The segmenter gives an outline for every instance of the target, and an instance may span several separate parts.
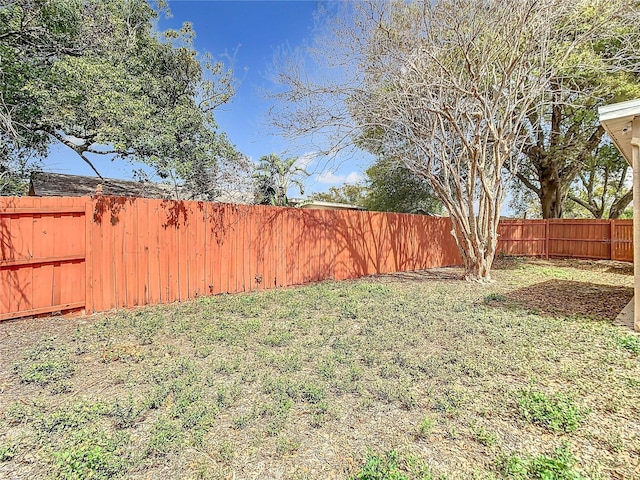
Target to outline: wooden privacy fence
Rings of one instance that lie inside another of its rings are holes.
[[[53,198],[22,197],[18,198],[0,198],[0,320],[75,309],[91,312],[121,307],[165,303],[219,293],[231,293],[300,284],[328,279],[346,279],[372,274],[423,269],[460,263],[460,257],[452,237],[450,219],[410,215],[349,211],[329,211],[113,197]]]
[[[165,303],[219,293],[231,293],[308,283],[328,279],[347,279],[372,274],[414,270],[460,264],[460,257],[452,236],[450,219],[388,213],[327,210],[313,210],[100,196],[96,197],[45,197],[0,198],[0,320],[25,316],[82,309],[87,312],[102,311],[114,308]],[[500,223],[498,251],[506,254],[632,260],[632,220],[505,220]]]
[[[553,257],[570,257],[592,259],[606,259],[626,261],[633,261],[633,220],[573,219],[548,219],[546,220],[501,220],[499,231],[500,235],[497,252],[509,255],[527,255]]]

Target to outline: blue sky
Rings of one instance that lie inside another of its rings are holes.
[[[275,87],[271,80],[274,70],[274,55],[282,49],[294,49],[312,41],[314,30],[314,15],[320,3],[314,0],[291,0],[287,1],[257,0],[170,0],[169,5],[173,17],[168,19],[162,18],[159,23],[159,29],[179,28],[183,22],[191,22],[196,33],[195,48],[200,52],[208,51],[217,59],[232,65],[238,81],[236,94],[230,103],[222,107],[216,116],[219,124],[239,150],[256,161],[263,155],[274,153],[284,156],[301,156],[308,152],[299,149],[274,133],[268,123],[267,113],[269,102],[265,97],[265,92]],[[320,170],[323,162],[310,164],[308,170],[313,173],[305,182],[307,192],[322,191],[345,182],[358,180],[362,169],[367,166],[346,161],[331,170]],[[61,147],[55,149],[45,165],[46,170],[68,173],[92,175],[92,171],[72,152]],[[125,162],[96,159],[96,166],[103,176],[117,178],[130,178],[132,167]]]

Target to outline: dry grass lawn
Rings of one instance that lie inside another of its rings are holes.
[[[469,479],[580,479],[640,479],[640,337],[610,322],[631,297],[632,277],[630,267],[604,262],[505,259],[498,265],[491,286],[457,281],[458,270],[448,269],[384,276],[248,294],[204,298],[187,303],[100,314],[85,318],[43,318],[0,323],[0,478],[15,479],[192,479]]]

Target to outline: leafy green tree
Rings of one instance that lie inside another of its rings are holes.
[[[377,211],[428,214],[441,214],[443,210],[442,204],[434,194],[428,182],[423,178],[410,171],[400,163],[384,159],[380,159],[365,171],[368,195],[367,193],[365,204],[367,209]]]
[[[311,200],[314,200],[353,205],[365,207],[367,201],[368,189],[366,186],[359,184],[346,184],[339,187],[330,187],[327,192],[314,193],[310,196]]]
[[[68,147],[97,172],[89,155],[111,155],[115,158],[140,161],[152,167],[163,177],[182,182],[192,180],[215,168],[221,158],[234,157],[237,153],[224,134],[219,132],[214,116],[215,109],[229,100],[233,93],[231,72],[207,56],[199,57],[192,46],[194,34],[189,24],[160,34],[153,30],[157,16],[165,11],[163,1],[155,11],[146,0],[0,0],[0,65],[4,86],[0,99],[2,141],[11,152],[20,146],[45,154],[47,145],[57,141]]]
[[[576,4],[577,13],[584,20],[571,31],[558,30],[555,36],[559,54],[566,58],[550,79],[539,103],[540,108],[529,112],[523,125],[526,139],[523,151],[526,160],[520,165],[517,175],[520,182],[538,196],[542,218],[559,218],[564,215],[567,198],[576,201],[599,218],[604,214],[603,205],[597,206],[594,202],[594,172],[605,174],[626,169],[626,163],[621,156],[608,156],[604,170],[601,155],[603,146],[606,142],[604,128],[599,124],[597,108],[606,104],[640,97],[640,77],[637,67],[637,52],[640,47],[640,27],[634,10],[613,3],[602,10],[602,5],[593,1]],[[592,41],[576,43],[575,38],[590,36]],[[571,56],[563,54],[570,44],[572,49]],[[612,193],[611,189],[604,188],[604,194]]]
[[[443,210],[442,205],[434,195],[428,183],[407,169],[397,162],[383,159],[379,159],[365,171],[364,182],[356,184],[346,184],[339,187],[332,187],[326,192],[312,194],[310,198],[316,200],[356,205],[371,211],[377,211],[422,214],[441,214]]]
[[[258,164],[255,169],[254,178],[256,182],[256,196],[255,203],[263,205],[285,206],[289,204],[287,193],[292,186],[297,186],[302,196],[304,193],[304,187],[300,179],[309,175],[305,169],[297,165],[297,157],[282,159],[277,155],[272,153],[261,157]]]
[[[615,219],[621,216],[633,198],[633,193],[630,185],[630,178],[631,168],[621,156],[616,147],[610,143],[605,143],[598,147],[596,154],[589,158],[578,173],[577,177],[568,193],[567,198],[571,201],[568,206],[573,207],[567,216],[577,216],[574,210],[581,210],[587,215],[596,218],[606,218]]]
[[[13,151],[10,155],[0,153],[0,196],[18,196],[25,195],[28,191],[28,181],[31,173],[39,169],[40,166],[38,162],[33,160],[27,150]]]
[[[631,168],[621,156],[616,147],[604,139],[597,148],[590,154],[584,157],[580,168],[573,181],[567,188],[566,199],[563,203],[562,216],[568,218],[607,218],[614,219],[628,216],[627,206],[631,203],[633,195],[631,187]],[[516,217],[526,216],[530,218],[541,218],[540,199],[534,191],[520,182],[515,182],[511,192],[510,207]]]

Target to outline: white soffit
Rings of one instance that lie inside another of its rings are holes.
[[[599,108],[599,113],[600,121],[605,130],[609,135],[618,149],[630,165],[632,164],[632,148],[631,144],[632,134],[632,122],[635,117],[640,117],[640,99],[622,102],[605,106]]]

